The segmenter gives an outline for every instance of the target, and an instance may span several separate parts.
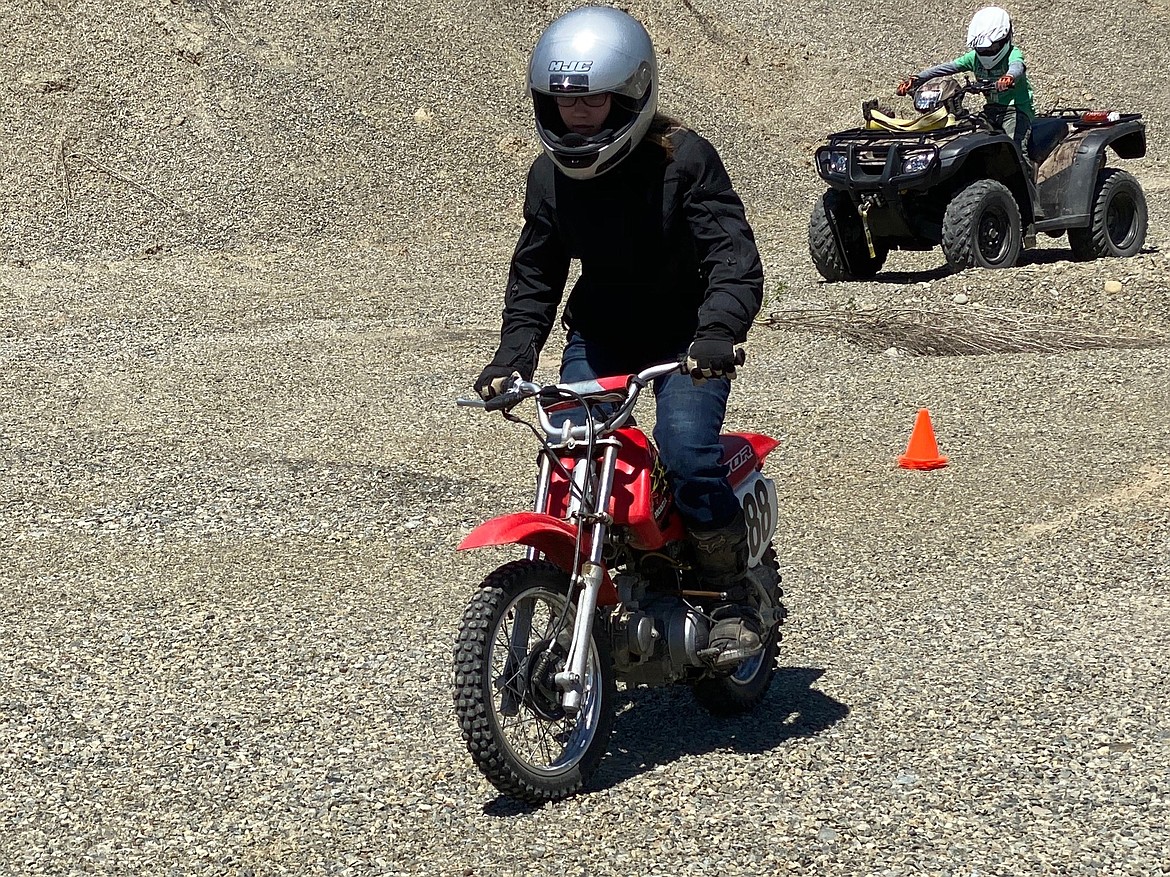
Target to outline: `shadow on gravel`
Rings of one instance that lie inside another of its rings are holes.
[[[719,750],[753,753],[767,752],[794,738],[816,736],[849,714],[848,706],[811,687],[825,671],[817,668],[782,668],[778,668],[767,696],[752,713],[731,718],[713,717],[700,708],[687,688],[682,686],[660,689],[637,689],[624,693],[630,707],[618,716],[608,752],[588,787],[589,792],[605,789],[688,755],[698,755]]]
[[[637,689],[623,693],[629,708],[619,714],[607,754],[590,785],[591,790],[603,789],[684,756],[729,749],[736,752],[759,753],[770,751],[789,739],[816,736],[849,714],[849,707],[811,686],[825,671],[818,668],[778,668],[767,696],[750,714],[728,718],[711,716],[699,707],[688,688],[681,686],[659,689]]]
[[[1022,252],[1016,267],[1024,267],[1032,265],[1049,265],[1061,262],[1075,262],[1071,249],[1060,247],[1054,248],[1036,249],[1026,250]],[[1140,255],[1148,255],[1160,252],[1160,247],[1148,245],[1140,249]],[[1117,265],[1119,269],[1124,265],[1124,260],[1117,260],[1111,264]],[[1078,264],[1089,264],[1082,262]]]
[[[883,271],[870,278],[870,282],[888,284],[904,285],[941,279],[953,273],[947,264],[930,270],[914,271]]]
[[[732,718],[713,717],[700,708],[686,686],[618,691],[618,713],[608,752],[584,791],[597,793],[683,757],[722,750],[757,754],[772,750],[790,739],[815,736],[848,715],[849,707],[811,686],[826,671],[818,668],[781,668],[777,670],[767,696],[751,714]],[[504,818],[538,812],[543,806],[522,803],[502,795],[484,806],[485,815]]]

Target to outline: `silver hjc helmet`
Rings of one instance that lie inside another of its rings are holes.
[[[528,72],[528,85],[534,102],[536,127],[546,154],[562,172],[575,179],[589,179],[613,169],[645,136],[657,108],[658,74],[652,41],[644,26],[627,14],[611,7],[582,7],[559,17],[543,32],[534,49]],[[608,92],[612,95],[610,113],[601,132],[587,137],[567,130],[556,104],[557,96],[581,96]]]

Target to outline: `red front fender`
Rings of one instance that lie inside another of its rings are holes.
[[[473,529],[457,546],[459,551],[480,547],[519,544],[535,548],[556,565],[567,572],[572,571],[577,530],[575,526],[547,514],[532,512],[519,512],[491,519]],[[606,570],[598,600],[600,605],[612,605],[618,601],[617,593]],[[586,556],[582,555],[582,561],[587,560]]]

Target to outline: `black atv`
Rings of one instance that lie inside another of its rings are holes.
[[[1148,209],[1142,187],[1130,173],[1106,166],[1106,146],[1122,159],[1140,158],[1146,151],[1145,127],[1139,114],[1122,114],[1080,109],[1056,109],[1033,120],[1028,158],[991,120],[996,104],[972,113],[961,107],[965,94],[990,91],[995,85],[940,77],[923,83],[913,91],[918,117],[902,119],[869,100],[861,106],[866,126],[834,134],[816,152],[817,171],[830,186],[813,207],[809,229],[809,250],[818,272],[829,281],[865,279],[878,273],[891,249],[928,250],[940,244],[951,269],[1012,267],[1025,246],[1034,246],[1037,232],[1057,237],[1067,233],[1074,259],[1136,255],[1145,241]]]

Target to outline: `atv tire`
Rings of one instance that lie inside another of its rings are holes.
[[[957,271],[972,267],[991,268],[1007,268],[1015,265],[1022,249],[1022,234],[1020,210],[1010,190],[1002,183],[994,180],[980,179],[961,189],[949,203],[944,214],[942,233],[942,249],[950,266]]]
[[[882,268],[889,248],[874,240],[875,257],[869,255],[862,225],[855,206],[847,196],[830,188],[817,200],[811,215],[809,227],[809,252],[815,267],[824,279],[831,282],[870,279]]]
[[[1074,259],[1084,261],[1105,257],[1129,257],[1138,253],[1144,244],[1148,222],[1148,211],[1144,193],[1138,181],[1127,172],[1113,168],[1103,168],[1099,175],[1091,213],[1091,222],[1088,227],[1069,229],[1068,237]]]

